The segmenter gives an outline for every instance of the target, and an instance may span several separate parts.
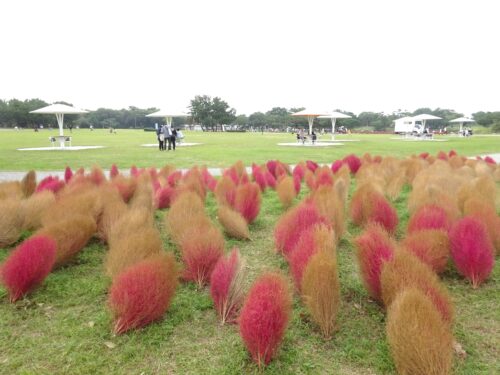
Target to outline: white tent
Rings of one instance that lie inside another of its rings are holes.
[[[80,109],[70,106],[62,104],[54,104],[32,111],[29,113],[44,114],[55,114],[57,119],[59,130],[59,137],[60,147],[64,148],[65,143],[63,130],[64,114],[79,114],[88,113],[88,111]]]
[[[475,122],[475,120],[471,118],[465,117],[461,117],[450,121],[450,123],[460,123],[460,127],[459,132],[461,135],[463,131],[463,125],[466,123],[471,123]]]
[[[308,121],[309,129],[309,134],[312,134],[312,128],[313,122],[316,117],[324,115],[328,115],[328,111],[320,111],[314,110],[306,109],[292,114],[292,116],[296,116],[307,117]]]
[[[423,129],[424,131],[426,128],[426,121],[429,120],[433,120],[442,119],[440,117],[428,114],[421,114],[413,117],[413,119],[418,121],[422,121]]]
[[[344,114],[340,112],[332,111],[334,112],[329,113],[325,115],[318,116],[318,118],[329,118],[331,119],[332,127],[332,140],[334,140],[335,130],[336,119],[341,118],[351,118],[351,116]]]
[[[164,117],[166,120],[168,126],[171,126],[172,120],[172,118],[177,117],[187,117],[190,115],[181,111],[165,110],[159,110],[159,111],[146,115],[146,117]]]

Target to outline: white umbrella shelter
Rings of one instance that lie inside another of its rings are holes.
[[[308,121],[309,129],[309,134],[312,134],[312,129],[314,118],[324,115],[328,115],[328,111],[318,111],[307,109],[300,111],[292,114],[292,116],[296,116],[307,117]]]
[[[171,126],[172,120],[175,117],[186,117],[190,116],[188,114],[181,111],[163,110],[159,110],[159,111],[146,115],[146,117],[160,117],[165,118],[168,126]]]
[[[331,119],[332,127],[332,140],[334,140],[335,130],[336,119],[345,118],[351,118],[351,116],[338,112],[335,111],[325,115],[318,116],[318,118],[329,118]]]
[[[70,106],[62,104],[54,104],[32,111],[29,113],[44,114],[55,114],[57,119],[59,130],[59,137],[60,147],[63,148],[65,147],[65,143],[63,130],[64,114],[79,114],[88,113],[88,111],[80,109]]]
[[[418,120],[422,121],[423,129],[426,129],[426,121],[429,120],[435,120],[442,119],[440,117],[428,114],[421,114],[413,117],[413,120]]]
[[[463,125],[466,123],[471,123],[475,122],[475,120],[471,118],[465,117],[461,117],[450,121],[450,123],[458,123],[460,124],[460,128],[459,133],[462,134],[463,129]]]

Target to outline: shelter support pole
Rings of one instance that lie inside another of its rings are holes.
[[[169,116],[167,117],[166,118],[166,122],[169,128],[170,126],[171,128],[172,119],[173,118]]]
[[[57,122],[58,122],[59,131],[59,135],[60,147],[64,149],[65,145],[63,134],[63,126],[64,114],[62,113],[56,113]]]
[[[309,131],[309,135],[313,134],[312,133],[312,129],[314,118],[313,116],[308,116]]]
[[[331,120],[332,124],[332,140],[336,139],[335,138],[335,130],[336,118],[332,118]]]

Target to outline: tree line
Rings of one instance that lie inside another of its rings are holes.
[[[222,130],[223,125],[230,125],[229,129],[272,129],[279,130],[294,129],[308,126],[305,118],[292,116],[292,114],[305,108],[293,108],[275,107],[265,112],[256,112],[249,115],[237,115],[236,110],[229,106],[227,102],[218,97],[211,97],[207,95],[200,95],[192,99],[190,103],[190,116],[186,118],[173,118],[173,126],[200,124],[205,131],[215,131]],[[84,128],[92,127],[97,128],[136,128],[153,129],[156,123],[161,123],[164,119],[146,117],[146,115],[159,110],[155,107],[147,108],[140,108],[132,106],[125,109],[118,109],[101,108],[82,115],[65,115],[65,125]],[[392,131],[394,119],[406,116],[411,116],[426,113],[440,117],[443,119],[429,122],[430,129],[440,129],[451,125],[449,121],[464,115],[453,110],[437,108],[420,108],[412,112],[398,110],[391,113],[375,112],[362,112],[357,115],[351,112],[337,110],[351,116],[351,118],[338,120],[338,124],[350,129],[382,131]],[[40,114],[32,114],[28,112],[50,104],[40,99],[34,99],[24,100],[12,99],[10,100],[0,100],[0,127],[13,128],[32,128],[36,126],[57,127],[55,116]],[[500,112],[477,112],[472,115],[477,123],[490,129],[495,132],[500,132]],[[331,127],[330,119],[315,119],[315,127],[324,128],[327,132]],[[57,103],[72,105],[61,100]]]

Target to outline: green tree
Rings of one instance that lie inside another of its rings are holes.
[[[205,127],[209,128],[213,131],[221,130],[223,125],[232,123],[236,117],[236,113],[235,109],[229,107],[229,105],[225,101],[218,97],[211,98],[210,96],[206,95],[200,95],[191,100],[190,111],[194,121],[201,124]]]

